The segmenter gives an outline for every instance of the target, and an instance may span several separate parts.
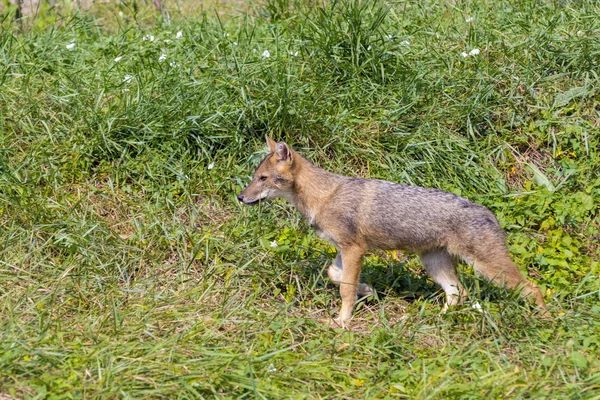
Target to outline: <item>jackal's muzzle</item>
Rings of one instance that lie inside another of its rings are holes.
[[[243,194],[244,193],[240,193],[237,197],[239,201],[246,205],[255,205],[259,203],[261,199],[252,200],[248,200]]]

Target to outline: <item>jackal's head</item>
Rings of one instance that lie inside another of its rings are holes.
[[[285,142],[277,143],[267,136],[266,139],[270,153],[266,158],[262,160],[255,172],[252,181],[238,196],[239,201],[249,205],[257,204],[261,200],[281,197],[288,198],[291,194],[294,179],[293,178],[294,154],[290,147]]]

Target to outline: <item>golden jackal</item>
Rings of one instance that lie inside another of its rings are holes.
[[[439,190],[398,184],[379,180],[355,178],[337,175],[317,167],[283,142],[277,143],[266,136],[270,153],[259,165],[250,184],[237,197],[243,204],[255,204],[262,200],[281,197],[290,201],[317,231],[321,237],[328,241],[340,251],[328,271],[330,279],[340,285],[342,307],[336,322],[341,325],[351,317],[357,294],[367,295],[373,292],[368,285],[359,282],[363,254],[368,249],[405,250],[417,253],[431,278],[442,287],[446,295],[446,306],[463,302],[465,292],[457,276],[456,267],[458,257],[472,263],[476,271],[499,285],[522,290],[523,295],[532,297],[539,307],[547,309],[540,290],[522,276],[516,265],[511,261],[505,242],[505,234],[490,209],[453,194]]]

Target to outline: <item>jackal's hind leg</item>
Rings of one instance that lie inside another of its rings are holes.
[[[342,261],[341,253],[338,253],[332,264],[328,269],[328,276],[331,281],[336,284],[339,285],[342,279],[343,268]],[[374,294],[374,289],[369,285],[363,282],[359,282],[357,289],[357,294],[362,297],[369,296]]]
[[[442,311],[445,312],[450,305],[462,304],[466,296],[465,291],[458,278],[456,270],[456,260],[444,249],[436,249],[420,254],[421,261],[426,270],[434,281],[442,287],[446,295],[446,302]]]

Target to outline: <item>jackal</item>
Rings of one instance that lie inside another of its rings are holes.
[[[459,258],[471,263],[476,271],[488,279],[502,286],[521,290],[524,296],[531,297],[540,308],[546,309],[542,294],[536,286],[523,277],[509,256],[505,241],[505,234],[494,215],[489,209],[458,196],[441,190],[398,184],[380,180],[356,178],[337,175],[317,167],[283,142],[277,143],[267,136],[266,140],[270,153],[259,165],[250,184],[238,196],[239,201],[251,205],[265,199],[284,198],[291,202],[316,230],[320,236],[328,241],[340,251],[328,270],[329,278],[340,286],[342,305],[336,322],[341,325],[350,318],[358,295],[372,294],[372,287],[359,282],[363,255],[367,249],[402,250],[417,253],[423,265],[434,281],[442,287],[446,295],[444,310],[449,306],[464,302],[466,294],[457,276],[456,267]]]

